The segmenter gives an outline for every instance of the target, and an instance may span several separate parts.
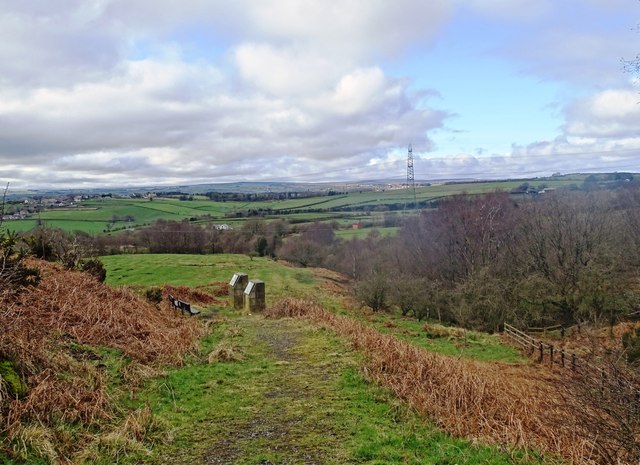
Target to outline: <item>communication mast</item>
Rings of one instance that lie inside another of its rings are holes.
[[[415,185],[414,172],[414,159],[412,151],[412,146],[411,143],[408,147],[407,168],[407,181],[406,185],[408,190],[412,190],[413,194],[414,206],[415,209],[417,206],[417,202]]]

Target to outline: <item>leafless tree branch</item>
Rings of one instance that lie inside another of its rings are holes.
[[[8,191],[9,187],[9,183],[8,182],[3,192],[2,199],[0,206],[0,229],[2,226],[2,224],[4,220],[5,207],[6,203],[6,198]]]

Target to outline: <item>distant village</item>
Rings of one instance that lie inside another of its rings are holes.
[[[45,196],[30,196],[7,201],[3,218],[5,220],[19,220],[28,219],[39,212],[51,209],[77,208],[80,203],[84,201],[103,198],[119,198],[123,199],[138,198],[151,198],[157,196],[154,192],[144,194],[104,194],[84,195],[65,194]]]

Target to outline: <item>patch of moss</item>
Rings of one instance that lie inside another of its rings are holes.
[[[6,387],[11,395],[22,397],[26,394],[26,389],[19,377],[12,362],[4,360],[5,361],[0,361],[0,380]]]

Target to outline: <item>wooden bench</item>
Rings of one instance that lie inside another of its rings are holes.
[[[190,304],[175,298],[173,295],[169,294],[168,297],[170,301],[175,308],[180,310],[183,315],[186,311],[190,315],[195,315],[199,313],[199,311],[192,309]]]

